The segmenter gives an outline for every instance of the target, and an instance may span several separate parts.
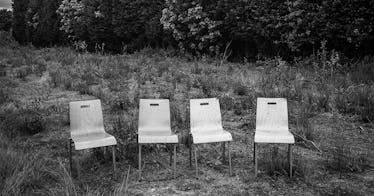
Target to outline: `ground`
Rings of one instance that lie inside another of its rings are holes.
[[[0,53],[2,99],[1,103],[2,133],[0,145],[5,166],[0,167],[4,184],[0,189],[3,195],[158,195],[374,195],[374,122],[364,121],[358,113],[340,112],[336,98],[336,83],[331,80],[320,88],[321,81],[311,69],[296,67],[277,58],[250,63],[230,63],[208,58],[199,60],[176,56],[171,52],[148,49],[134,54],[112,55],[77,53],[68,48],[52,48],[40,49],[16,46],[1,46]],[[69,132],[68,102],[76,100],[83,100],[101,98],[106,130],[117,138],[117,171],[113,173],[110,153],[103,153],[102,149],[74,151],[74,160],[81,160],[81,175],[77,177],[77,171],[74,164],[72,179],[68,174],[68,159],[67,144]],[[220,144],[199,145],[199,175],[196,179],[194,167],[189,167],[189,149],[186,141],[189,125],[188,99],[216,96],[220,99],[223,127],[234,136],[230,146],[232,155],[233,175],[229,177],[227,157],[222,161]],[[173,178],[167,148],[163,145],[150,145],[143,150],[144,168],[142,178],[138,177],[136,144],[137,110],[138,98],[170,98],[173,131],[177,133],[181,142],[177,149],[177,178]],[[259,150],[259,176],[255,179],[253,165],[253,141],[255,122],[256,97],[284,97],[288,98],[290,131],[308,140],[298,139],[293,149],[294,162],[294,178],[288,178],[286,145],[262,144]],[[24,114],[16,111],[31,111],[31,122],[43,121],[34,133],[33,124],[18,128],[30,117],[16,118]],[[360,84],[349,82],[343,89],[359,88]],[[18,161],[32,161],[41,165],[15,163]],[[313,141],[320,151],[311,145],[308,141]],[[30,175],[29,179],[23,179],[24,175]],[[327,101],[323,92],[328,92]]]

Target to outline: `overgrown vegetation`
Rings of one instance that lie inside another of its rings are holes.
[[[337,58],[338,53],[322,47],[309,57],[289,62],[280,57],[261,59],[255,62],[235,63],[223,62],[219,59],[206,56],[200,59],[192,59],[187,56],[175,56],[173,50],[157,50],[150,48],[132,54],[108,55],[100,51],[96,53],[80,53],[68,48],[60,47],[37,49],[31,46],[18,46],[9,35],[0,49],[2,74],[0,78],[0,159],[6,164],[0,165],[0,188],[4,195],[27,195],[36,193],[54,195],[92,195],[124,193],[135,194],[146,191],[150,194],[178,194],[180,190],[204,194],[230,194],[227,190],[238,192],[257,191],[261,194],[297,190],[296,194],[302,194],[306,190],[323,194],[332,194],[347,191],[355,192],[341,185],[322,186],[334,182],[335,177],[348,183],[360,184],[360,190],[369,192],[370,181],[358,180],[361,175],[368,175],[373,159],[370,149],[372,144],[373,102],[373,63],[369,57],[354,61]],[[201,154],[199,164],[200,170],[204,173],[202,179],[191,179],[194,171],[189,169],[187,145],[178,145],[178,168],[181,172],[176,180],[169,180],[169,159],[167,148],[156,146],[146,147],[143,152],[147,177],[158,177],[151,189],[148,183],[137,182],[137,158],[136,135],[139,98],[169,98],[171,105],[172,128],[180,137],[181,144],[187,144],[189,125],[189,98],[219,97],[224,128],[233,134],[234,140],[231,144],[234,170],[234,175],[240,178],[226,176],[227,164],[216,157],[221,148],[209,145]],[[117,155],[118,177],[112,178],[111,161],[107,156],[103,158],[101,150],[94,150],[75,154],[73,158],[82,160],[83,179],[72,178],[64,168],[68,168],[66,141],[69,135],[68,105],[69,101],[95,98],[102,99],[105,129],[115,136],[118,142]],[[311,146],[301,144],[299,137],[294,148],[294,172],[296,180],[284,180],[288,173],[287,152],[282,148],[265,148],[260,158],[260,177],[253,180],[253,166],[249,163],[251,158],[256,114],[256,97],[286,97],[288,101],[290,131],[315,143],[321,152]],[[358,67],[367,71],[359,71]]]
[[[113,52],[117,53],[128,52],[133,52],[149,46],[162,48],[173,47],[200,56],[204,54],[218,56],[225,53],[237,60],[261,58],[278,55],[291,61],[294,56],[308,56],[320,47],[322,42],[329,51],[333,49],[350,57],[355,57],[374,53],[372,48],[374,37],[372,28],[374,19],[374,2],[366,0],[334,1],[326,0],[317,1],[305,0],[290,1],[254,0],[250,1],[242,0],[229,1],[225,0],[212,1],[208,0],[190,0],[186,1],[158,0],[147,1],[141,0],[115,0],[109,1],[71,0],[47,1],[41,0],[22,0],[13,2],[13,35],[19,43],[31,43],[37,46],[47,46],[66,43],[65,37],[69,37],[72,45],[80,50]]]

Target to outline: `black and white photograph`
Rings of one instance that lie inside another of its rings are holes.
[[[374,196],[374,0],[0,0],[0,196],[219,196]]]

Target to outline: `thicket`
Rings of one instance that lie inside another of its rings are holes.
[[[64,34],[60,29],[60,18],[56,11],[60,4],[61,0],[52,1],[48,0],[13,0],[13,15],[12,32],[14,37],[19,43],[24,44],[31,43],[36,46],[42,46],[40,47],[50,46],[58,44],[63,44],[65,39]]]
[[[0,31],[9,31],[12,25],[12,12],[8,10],[4,9],[1,9],[0,12]]]
[[[164,5],[163,0],[114,0],[110,1],[100,0],[63,0],[57,12],[61,15],[61,28],[69,37],[74,42],[83,42],[83,46],[90,51],[104,50],[114,52],[131,52],[148,46],[159,47],[166,47],[166,44],[170,44],[170,37],[165,34],[159,21],[161,17],[161,11]]]
[[[224,52],[228,43],[234,57],[250,57],[279,55],[286,57],[291,57],[295,55],[308,55],[314,53],[324,42],[328,50],[334,49],[350,57],[359,56],[373,53],[374,35],[373,29],[374,23],[374,1],[368,0],[190,0],[186,1],[178,0],[67,0],[52,1],[44,0],[21,0],[14,2],[13,8],[14,12],[13,33],[17,40],[22,43],[31,42],[35,45],[42,45],[61,42],[60,38],[62,32],[66,33],[74,45],[84,50],[94,51],[131,52],[148,46],[157,47],[175,46],[184,51],[194,54],[203,54],[216,55]]]

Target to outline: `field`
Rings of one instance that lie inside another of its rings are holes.
[[[279,57],[257,59],[253,62],[235,63],[228,62],[224,56],[215,58],[205,57],[199,59],[179,54],[172,50],[158,50],[147,48],[133,54],[112,55],[97,53],[79,53],[69,48],[59,47],[38,49],[31,46],[20,46],[9,38],[0,41],[0,120],[0,194],[4,195],[374,195],[374,58],[369,57],[354,61],[339,58],[339,54],[321,49],[315,55],[288,63]],[[69,174],[67,143],[69,136],[69,123],[68,104],[71,100],[101,99],[106,131],[114,135],[119,143],[117,149],[117,172],[113,175],[111,153],[104,153],[102,149],[75,151],[73,158],[81,162],[81,174],[78,178],[75,164],[72,178]],[[194,169],[189,167],[187,138],[189,127],[188,99],[216,97],[220,100],[224,128],[232,133],[234,141],[230,144],[233,161],[233,176],[229,176],[227,159],[222,160],[220,144],[202,145],[199,150],[199,178],[195,178]],[[170,98],[171,108],[172,128],[179,136],[180,143],[177,149],[177,178],[173,179],[169,160],[168,149],[163,145],[149,145],[143,150],[144,164],[143,179],[138,179],[136,138],[138,111],[139,98]],[[254,178],[253,163],[253,138],[255,126],[257,97],[284,97],[288,99],[290,131],[295,134],[297,143],[294,148],[294,178],[288,178],[286,145],[261,145],[259,156],[260,173],[258,178]]]

